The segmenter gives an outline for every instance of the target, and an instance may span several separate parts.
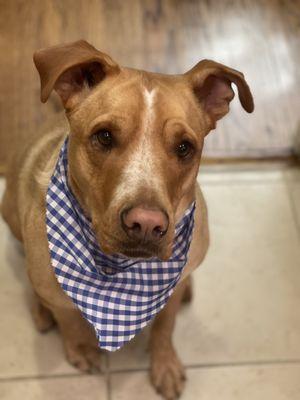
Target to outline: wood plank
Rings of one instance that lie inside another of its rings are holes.
[[[224,63],[244,72],[253,91],[256,105],[255,113],[251,115],[244,113],[236,100],[233,104],[231,113],[218,125],[217,131],[210,134],[206,141],[205,156],[214,158],[288,156],[293,152],[293,144],[299,131],[300,89],[299,76],[300,50],[300,0],[188,0],[184,1],[176,0],[126,0],[88,0],[0,0],[0,165],[4,166],[12,148],[23,144],[26,139],[53,111],[53,104],[41,105],[39,101],[39,88],[38,77],[32,62],[32,54],[35,49],[59,43],[85,38],[124,65],[168,73],[182,73],[203,58],[211,58]]]

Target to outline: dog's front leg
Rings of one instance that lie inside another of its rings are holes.
[[[188,279],[186,279],[179,284],[163,309],[157,316],[155,319],[151,329],[150,344],[151,366],[151,371],[150,369],[152,383],[158,392],[162,394],[163,397],[169,400],[178,398],[184,388],[185,374],[184,369],[177,355],[172,343],[172,336],[175,324],[176,315],[184,298],[185,293],[190,283]]]
[[[79,310],[77,309],[67,309],[53,308],[54,317],[58,324],[62,336],[66,354],[69,362],[83,372],[99,371],[101,368],[101,364],[100,349],[99,349],[94,331],[90,325],[83,318]]]
[[[85,372],[100,369],[101,359],[97,341],[94,330],[84,318],[68,296],[64,293],[55,276],[53,268],[50,264],[50,258],[44,222],[43,214],[37,215],[33,214],[29,214],[29,219],[36,222],[34,224],[26,226],[24,230],[25,234],[25,238],[24,242],[28,275],[34,290],[38,297],[38,302],[33,309],[34,319],[39,330],[42,330],[49,325],[53,316],[61,333],[67,357],[70,363]]]

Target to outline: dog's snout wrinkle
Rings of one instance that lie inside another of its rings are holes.
[[[168,229],[169,221],[168,217],[166,213],[160,210],[147,209],[141,206],[137,206],[125,211],[121,212],[121,220],[123,228],[129,237],[134,238],[140,241],[145,242],[156,242],[165,235]]]

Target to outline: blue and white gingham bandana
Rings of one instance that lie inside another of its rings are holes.
[[[68,186],[67,179],[67,139],[61,150],[55,170],[51,178],[46,197],[46,218],[47,232],[51,261],[56,277],[62,288],[81,311],[83,315],[94,327],[99,343],[99,347],[111,351],[117,350],[134,337],[163,307],[172,293],[180,277],[186,263],[193,231],[195,203],[191,204],[180,221],[176,226],[172,257],[167,261],[163,261],[153,258],[144,260],[140,259],[131,259],[121,255],[105,255],[99,246],[92,228],[91,222],[84,214],[78,202]]]

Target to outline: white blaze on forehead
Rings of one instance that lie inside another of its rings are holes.
[[[155,89],[148,91],[147,89],[143,89],[144,109],[145,110],[141,117],[141,129],[138,133],[139,137],[138,142],[134,142],[135,147],[121,175],[120,183],[116,190],[114,201],[119,201],[125,198],[129,195],[132,196],[142,187],[148,187],[156,191],[159,191],[161,181],[156,170],[156,158],[151,139],[153,132],[153,125],[156,116],[155,111],[155,101],[156,93]]]

